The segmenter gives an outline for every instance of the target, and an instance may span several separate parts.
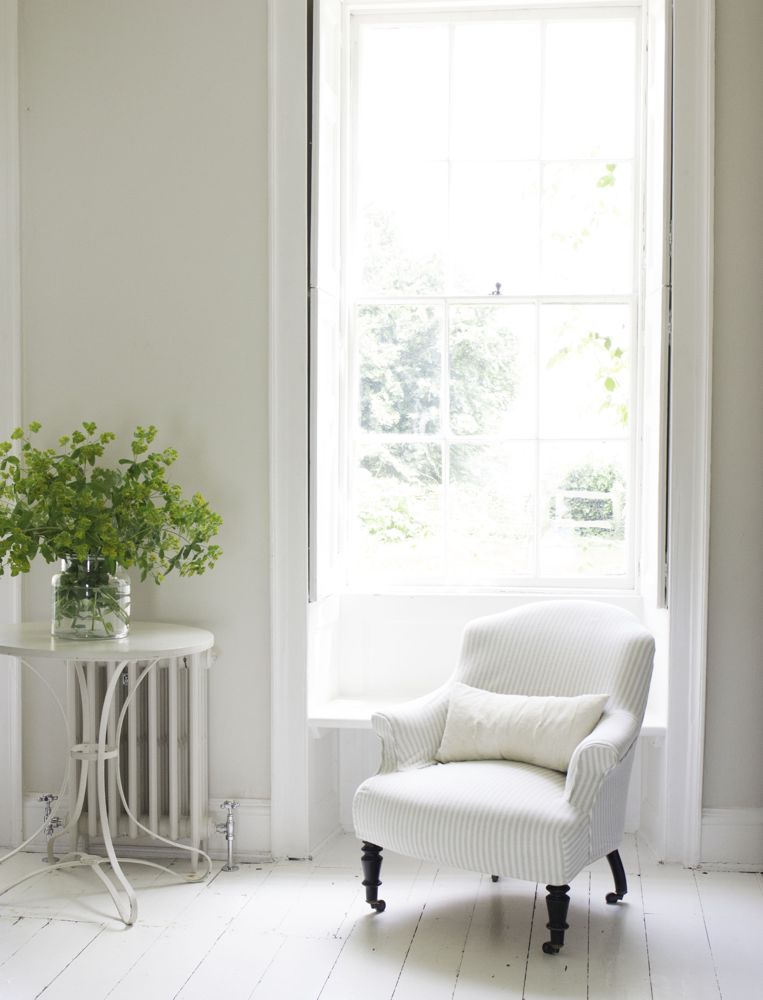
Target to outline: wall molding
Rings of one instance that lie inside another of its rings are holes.
[[[234,811],[234,834],[233,851],[235,860],[245,862],[259,862],[272,860],[271,843],[271,802],[267,799],[237,799],[239,805]],[[222,860],[227,857],[227,846],[224,834],[214,831],[215,824],[224,822],[228,812],[219,807],[225,796],[209,799],[210,832],[209,839],[209,854],[213,859]]]
[[[308,300],[307,183],[308,130],[307,111],[307,0],[268,0],[269,59],[269,159],[268,170],[269,213],[270,477],[271,560],[271,738],[272,850],[275,857],[306,857],[310,854],[307,701],[308,525]]]
[[[269,799],[236,799],[239,804],[234,813],[234,861],[246,863],[258,863],[272,860],[270,845],[271,810]],[[225,820],[227,812],[219,807],[226,796],[210,797],[208,805],[208,852],[214,860],[225,860],[227,856],[227,845],[224,833],[217,832],[214,827]],[[178,852],[172,848],[146,839],[127,844],[121,840],[116,843],[117,854],[124,857],[169,858],[178,856]],[[39,800],[40,792],[24,792],[23,801],[24,830],[26,837],[43,823],[44,805]],[[41,833],[25,849],[32,852],[44,852],[46,848],[46,839]],[[68,835],[57,842],[56,851],[58,857],[71,848]],[[65,803],[61,810],[62,819],[66,816],[68,807]]]
[[[713,286],[714,124],[714,0],[674,0],[673,46],[673,174],[672,307],[669,493],[669,684],[666,764],[665,859],[691,866],[699,862],[702,820],[702,789],[705,719],[709,535]]]
[[[20,161],[18,51],[18,0],[0,0],[0,435],[3,439],[11,429],[21,423],[21,378],[20,209],[19,165]],[[16,658],[0,657],[0,845],[11,847],[21,842],[22,820],[22,786],[21,679],[19,662]],[[18,580],[3,576],[0,580],[0,622],[14,622],[20,620],[20,588]]]
[[[693,866],[701,856],[709,531],[713,273],[714,95],[714,0],[674,0],[673,187],[672,357],[671,388],[669,646],[670,678],[665,766],[667,801],[654,809],[653,841],[664,846],[664,858]],[[306,741],[307,585],[307,95],[307,5],[305,0],[269,0],[270,104],[270,257],[272,605],[272,849],[276,856],[306,856],[309,852],[309,767]]]
[[[702,813],[701,854],[700,864],[704,867],[719,870],[742,871],[763,871],[763,808],[706,808]]]

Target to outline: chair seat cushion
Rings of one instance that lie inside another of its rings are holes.
[[[564,797],[565,777],[564,773],[514,761],[490,760],[447,763],[377,775],[364,782],[357,790],[352,807],[357,837],[402,854],[468,870],[563,885],[589,863],[588,817],[574,809]]]

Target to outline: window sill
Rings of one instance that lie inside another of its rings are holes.
[[[371,714],[403,704],[409,699],[362,699],[336,698],[314,705],[309,713],[308,723],[313,729],[371,729]],[[662,739],[666,731],[666,720],[655,713],[648,713],[642,726],[641,736],[653,739]]]

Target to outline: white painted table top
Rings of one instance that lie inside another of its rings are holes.
[[[112,662],[135,661],[163,657],[178,657],[202,652],[211,648],[214,641],[214,634],[207,630],[183,625],[152,622],[132,622],[127,637],[119,639],[77,640],[53,637],[50,633],[50,620],[42,622],[30,622],[0,626],[0,655],[45,657],[62,660]]]

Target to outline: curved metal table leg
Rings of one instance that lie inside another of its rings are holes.
[[[93,742],[93,733],[83,733],[87,738],[83,744],[73,745],[66,714],[56,694],[45,679],[29,664],[22,660],[50,689],[62,714],[70,748],[70,755],[58,800],[60,804],[71,782],[76,759],[82,763],[74,806],[68,822],[51,839],[51,843],[69,831],[74,830],[74,849],[59,862],[34,870],[0,890],[1,896],[17,885],[54,870],[86,866],[92,868],[111,896],[120,919],[130,927],[137,918],[138,907],[135,890],[122,869],[124,864],[139,864],[165,872],[182,882],[197,882],[207,878],[213,868],[208,854],[195,845],[188,846],[169,839],[143,825],[132,813],[126,800],[120,774],[118,751],[122,725],[127,709],[139,686],[160,661],[154,658],[144,669],[122,708],[117,722],[113,747],[107,744],[109,722],[118,682],[130,661],[121,661],[116,664],[107,686],[100,712],[97,741]],[[183,875],[163,865],[143,859],[120,859],[116,853],[110,828],[106,789],[106,761],[114,759],[116,782],[124,810],[139,829],[161,842],[205,859],[206,870]],[[96,806],[106,857],[77,850],[77,831],[88,787],[89,769],[94,762],[96,766]],[[81,662],[74,663],[81,698],[83,719],[89,719],[91,693]],[[43,830],[42,824],[26,841],[0,859],[0,863],[22,850]],[[103,869],[108,863],[112,872],[108,875]]]

